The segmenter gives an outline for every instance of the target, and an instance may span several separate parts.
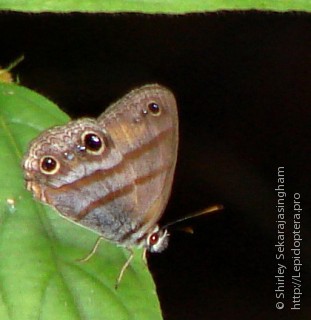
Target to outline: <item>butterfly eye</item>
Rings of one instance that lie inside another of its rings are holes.
[[[161,114],[161,110],[160,106],[156,103],[153,102],[148,104],[148,108],[152,115],[157,116],[159,116]]]
[[[105,147],[103,140],[97,134],[93,133],[84,133],[82,137],[82,141],[83,141],[85,147],[90,153],[98,155],[102,153]]]
[[[167,229],[158,229],[160,228],[156,225],[152,233],[148,236],[146,245],[147,249],[151,252],[160,252],[164,250],[167,247],[168,243],[168,235]]]
[[[52,175],[58,172],[60,165],[59,163],[54,157],[50,156],[44,156],[40,161],[40,168],[41,172],[48,175]]]
[[[156,232],[152,234],[151,234],[149,238],[149,245],[152,246],[156,245],[159,239],[159,236],[157,232]]]

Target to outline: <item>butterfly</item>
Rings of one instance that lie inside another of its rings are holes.
[[[165,209],[171,192],[178,151],[178,116],[176,99],[170,90],[158,84],[149,84],[133,90],[109,107],[97,118],[83,118],[71,121],[67,124],[46,130],[31,142],[23,160],[23,165],[27,189],[31,191],[37,199],[52,206],[64,217],[96,232],[102,238],[128,248],[131,252],[116,281],[117,287],[133,256],[132,247],[141,247],[150,252],[161,252],[167,247],[169,234],[166,227],[159,227],[158,222]],[[98,240],[91,253],[86,260],[97,250]]]

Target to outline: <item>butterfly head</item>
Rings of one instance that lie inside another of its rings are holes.
[[[168,245],[169,238],[169,234],[166,228],[161,228],[160,229],[158,225],[156,225],[151,232],[150,231],[145,239],[145,246],[147,250],[154,253],[154,252],[159,253],[166,249]]]

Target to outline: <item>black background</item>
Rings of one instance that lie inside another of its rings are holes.
[[[223,203],[226,209],[222,212],[190,221],[196,233],[173,232],[168,249],[162,254],[149,256],[150,267],[156,282],[165,319],[309,319],[311,311],[310,266],[310,170],[311,70],[311,15],[298,13],[281,14],[252,12],[228,13],[230,12],[181,16],[146,16],[135,14],[103,15],[70,14],[66,15],[0,13],[0,63],[3,67],[23,53],[26,59],[15,70],[22,84],[47,96],[72,116],[97,116],[108,105],[136,86],[156,81],[171,88],[178,99],[180,118],[180,149],[173,194],[162,221],[167,222],[215,203]],[[278,262],[275,257],[277,211],[276,206],[277,166],[285,166],[286,210],[286,259],[287,273],[285,311],[276,311],[275,278]],[[301,311],[291,311],[292,286],[289,281],[292,273],[292,208],[294,192],[300,192],[303,210],[301,223],[302,231],[302,288]]]

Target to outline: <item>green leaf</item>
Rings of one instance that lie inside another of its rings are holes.
[[[114,289],[116,279],[129,254],[126,250],[105,241],[101,242],[98,250],[90,260],[84,263],[78,262],[77,259],[85,257],[91,250],[97,238],[96,234],[60,217],[53,209],[34,200],[29,192],[25,190],[21,165],[21,160],[30,140],[47,127],[68,122],[68,116],[58,109],[52,102],[28,89],[12,84],[0,84],[0,258],[0,319],[22,320],[27,319],[96,319],[161,319],[161,312],[154,284],[146,266],[141,257],[141,250],[135,250],[135,256],[125,273],[118,290]]]
[[[104,12],[108,13],[121,12],[159,13],[165,13],[178,14],[193,12],[209,12],[223,10],[249,10],[253,9],[260,10],[283,11],[311,11],[311,0],[175,0],[171,1],[163,0],[129,0],[131,1],[117,0],[112,1],[110,0],[65,0],[59,1],[43,0],[0,0],[0,9],[20,11],[43,12]]]

